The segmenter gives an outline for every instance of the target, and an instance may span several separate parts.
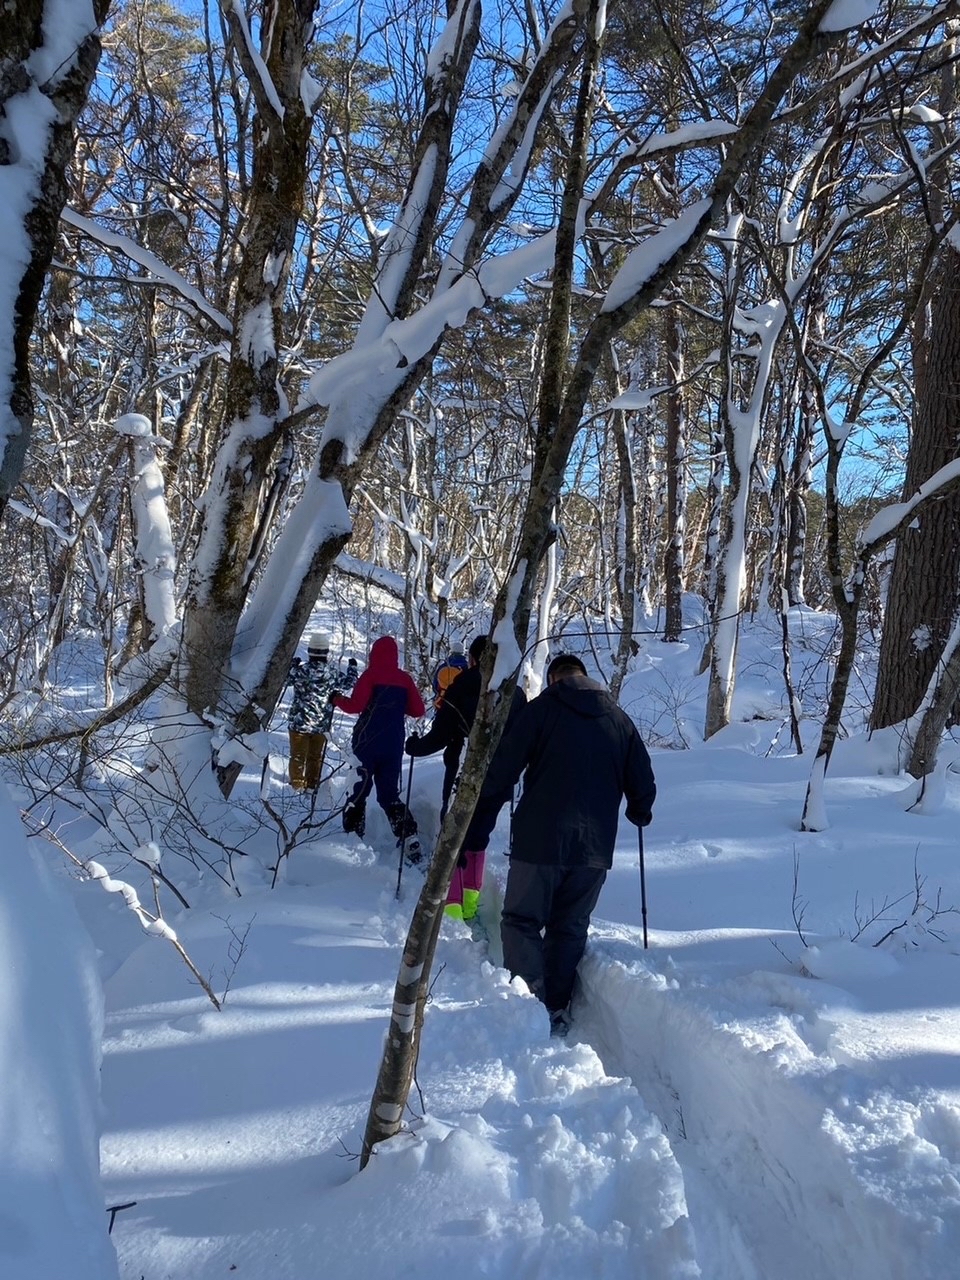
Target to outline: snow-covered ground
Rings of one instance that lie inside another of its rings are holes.
[[[106,997],[101,1165],[106,1206],[119,1206],[112,1235],[123,1280],[279,1280],[474,1277],[753,1280],[937,1280],[958,1274],[960,1223],[960,860],[956,858],[960,780],[950,773],[938,812],[906,813],[910,780],[889,771],[890,743],[853,738],[838,747],[825,790],[830,829],[802,835],[797,828],[812,755],[765,754],[778,728],[773,719],[749,719],[691,750],[653,750],[660,793],[645,847],[650,949],[643,950],[636,829],[622,822],[616,860],[596,912],[569,1041],[549,1040],[543,1008],[497,965],[496,903],[506,875],[506,815],[492,844],[483,912],[492,937],[486,947],[454,921],[444,924],[407,1132],[380,1148],[363,1174],[356,1161],[417,878],[407,871],[398,901],[393,840],[373,808],[365,844],[329,826],[282,861],[274,888],[266,832],[261,856],[243,858],[240,898],[213,880],[191,888],[191,910],[167,915],[192,958],[227,1000],[217,1013],[166,940],[144,936],[117,894],[71,881],[71,894],[98,947]],[[691,677],[698,651],[650,642],[622,696],[656,742],[693,731],[702,689]],[[776,655],[758,643],[741,685],[739,715],[776,715]],[[413,806],[428,832],[435,824],[442,765],[434,758],[415,764]],[[71,1272],[7,1264],[0,1247],[3,1280],[61,1280]],[[307,802],[283,787],[280,758],[271,794],[289,818]],[[12,1185],[0,1210],[0,1243],[20,1192]],[[339,776],[322,796],[332,803],[345,783]]]

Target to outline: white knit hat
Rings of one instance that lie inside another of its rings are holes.
[[[310,635],[308,642],[308,652],[312,652],[316,651],[323,652],[328,652],[330,648],[330,637],[327,633],[321,632],[315,632]]]
[[[464,655],[464,646],[462,642],[458,641],[453,641],[450,645],[450,653],[453,655]]]

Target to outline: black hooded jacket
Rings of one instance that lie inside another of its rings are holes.
[[[429,755],[447,747],[455,747],[457,751],[461,751],[472,727],[478,708],[481,686],[481,672],[479,666],[471,666],[456,677],[448,687],[429,731],[421,736],[411,736],[407,741],[406,753],[418,757]],[[523,690],[515,689],[507,723],[508,728],[520,710],[527,702]]]
[[[523,793],[514,815],[512,857],[520,861],[563,866],[611,867],[621,801],[626,795],[628,820],[641,827],[650,822],[656,789],[649,755],[635,726],[603,686],[579,674],[555,682],[522,709],[502,741],[489,770],[483,795],[508,793],[525,770]]]

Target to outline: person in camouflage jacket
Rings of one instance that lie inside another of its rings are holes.
[[[332,699],[336,693],[349,692],[357,680],[357,662],[352,658],[345,673],[329,665],[330,638],[322,633],[313,633],[308,640],[308,659],[305,664],[297,656],[292,663],[288,680],[293,689],[288,718],[290,745],[289,780],[294,790],[314,790],[319,783],[334,709]]]

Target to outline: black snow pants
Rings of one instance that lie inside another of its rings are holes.
[[[570,1003],[577,968],[585,948],[590,919],[607,874],[606,869],[582,866],[562,867],[524,862],[513,857],[510,863],[501,921],[501,935],[504,965],[513,976],[520,976],[550,1012],[565,1009]]]

